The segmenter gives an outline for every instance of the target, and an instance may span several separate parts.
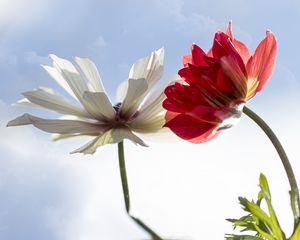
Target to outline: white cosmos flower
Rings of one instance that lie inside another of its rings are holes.
[[[144,142],[138,135],[143,134],[160,132],[165,122],[164,117],[165,111],[162,107],[162,102],[166,96],[163,94],[164,87],[159,91],[149,94],[155,83],[162,77],[163,71],[163,67],[164,49],[159,49],[148,56],[137,61],[131,68],[127,81],[120,85],[117,93],[118,103],[113,106],[105,92],[99,73],[94,63],[88,59],[75,57],[75,64],[51,54],[50,57],[53,61],[53,67],[47,66],[43,66],[53,79],[75,99],[81,103],[81,106],[76,106],[70,103],[51,89],[45,88],[41,88],[23,93],[24,98],[18,102],[19,104],[45,108],[66,115],[59,119],[44,119],[29,114],[25,114],[9,122],[7,126],[18,126],[31,124],[44,131],[55,134],[54,140],[82,135],[95,136],[92,140],[72,153],[80,152],[87,154],[91,154],[95,152],[97,148],[103,145],[121,142],[125,139],[129,139],[135,143],[143,146],[147,146]]]

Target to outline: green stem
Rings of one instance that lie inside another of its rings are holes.
[[[289,161],[286,153],[279,140],[275,134],[272,130],[266,123],[263,119],[262,119],[255,113],[247,107],[245,106],[243,110],[244,113],[250,118],[263,130],[270,140],[278,153],[283,165],[288,178],[291,189],[292,205],[294,211],[295,221],[298,223],[300,219],[300,209],[299,190],[295,176],[291,165]]]
[[[126,211],[130,218],[132,219],[143,229],[152,237],[152,240],[163,240],[161,237],[152,230],[144,223],[139,219],[134,216],[130,213],[130,197],[129,193],[128,184],[127,178],[125,161],[124,150],[124,146],[123,141],[118,143],[118,149],[119,163],[120,173],[122,184],[123,194],[125,203]]]

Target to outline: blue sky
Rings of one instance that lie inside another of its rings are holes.
[[[277,65],[271,80],[263,91],[247,105],[258,113],[274,128],[287,150],[299,181],[300,168],[298,140],[300,116],[300,62],[297,58],[300,54],[300,30],[298,24],[300,20],[300,4],[297,0],[261,1],[230,0],[226,1],[203,0],[195,1],[190,0],[144,1],[131,0],[119,1],[19,0],[0,0],[0,9],[0,121],[0,239],[14,240],[29,239],[73,240],[98,239],[117,240],[146,239],[146,235],[127,218],[123,203],[117,163],[116,146],[108,146],[92,156],[69,155],[69,152],[80,146],[87,139],[74,139],[59,143],[51,143],[49,135],[31,127],[5,128],[8,121],[25,112],[54,118],[58,114],[42,111],[10,106],[22,97],[20,93],[41,86],[51,87],[63,93],[53,80],[45,73],[39,64],[51,64],[47,54],[52,53],[71,60],[74,56],[87,57],[93,60],[97,65],[108,93],[114,102],[117,85],[127,78],[131,64],[138,59],[163,46],[165,50],[165,72],[163,81],[181,69],[181,56],[189,53],[190,45],[194,42],[204,49],[209,50],[215,30],[224,30],[229,20],[233,20],[233,30],[236,37],[246,43],[252,51],[263,38],[267,29],[272,29],[278,40],[278,50]],[[224,220],[229,217],[239,217],[241,212],[237,203],[237,196],[255,197],[259,173],[264,172],[269,179],[274,193],[274,203],[287,233],[292,230],[292,216],[289,210],[288,190],[289,186],[275,151],[260,130],[244,116],[237,126],[222,133],[219,138],[207,144],[195,145],[184,142],[173,142],[150,143],[150,148],[137,147],[126,141],[126,153],[133,208],[134,212],[164,236],[183,239],[222,239],[225,232],[231,232],[231,225]]]

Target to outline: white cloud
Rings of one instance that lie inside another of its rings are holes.
[[[38,55],[37,52],[33,51],[28,51],[30,52],[25,52],[24,55],[25,55],[25,59],[26,63],[31,64],[37,65],[44,64],[48,63],[50,61],[48,57]]]
[[[9,54],[4,51],[1,51],[0,54],[0,62],[1,68],[7,69],[15,67],[17,64],[17,56],[13,54]]]
[[[279,84],[285,87],[286,92],[287,90],[290,94],[297,96],[300,89],[300,83],[299,78],[298,80],[296,76],[285,64],[281,63],[278,63],[280,64],[277,64],[276,68],[278,83]]]
[[[181,35],[186,35],[193,38],[196,43],[201,40],[202,40],[201,44],[203,44],[203,36],[205,41],[209,41],[211,43],[215,32],[219,30],[225,31],[228,23],[231,19],[226,19],[225,22],[219,20],[221,16],[218,14],[218,18],[213,14],[209,11],[205,11],[211,4],[211,8],[213,8],[213,2],[201,1],[197,2],[196,6],[199,6],[199,10],[195,6],[191,9],[189,5],[191,5],[188,1],[178,0],[173,1],[154,1],[157,7],[168,20],[172,18],[172,21],[176,23],[175,28]],[[238,25],[233,21],[233,29],[235,36],[243,41],[247,44],[252,44],[252,35]],[[225,16],[226,12],[225,8],[231,8],[224,2],[218,2],[219,8],[223,10]],[[201,5],[205,5],[205,8],[201,8],[200,9]],[[243,9],[244,12],[248,9]]]
[[[207,35],[207,33],[214,33],[215,31],[220,29],[221,24],[216,22],[217,21],[213,19],[209,16],[207,16],[199,14],[194,13],[186,15],[181,12],[179,12],[177,16],[177,20],[179,24],[178,26],[178,30],[183,33],[191,35],[192,34],[203,35]]]
[[[92,45],[94,48],[102,48],[107,46],[107,43],[106,42],[102,36],[98,36],[95,40]]]
[[[46,11],[49,10],[52,1],[48,0],[34,1],[36,0],[2,0],[0,3],[0,32],[5,33],[11,33],[16,34],[19,32],[23,31],[29,27],[33,26],[36,23],[38,23],[38,19],[41,18]]]
[[[122,70],[120,71],[128,72],[129,71],[131,66],[129,65],[131,64],[125,63],[121,63],[117,65],[118,69]]]
[[[174,1],[156,1],[157,6],[174,21],[176,22],[177,30],[183,34],[194,35],[204,35],[208,33],[214,32],[219,29],[221,24],[211,17],[212,16],[207,15],[190,12],[186,14],[183,10],[184,6],[184,1],[180,0]]]

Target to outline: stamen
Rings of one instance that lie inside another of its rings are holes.
[[[118,113],[122,103],[120,102],[118,102],[118,103],[113,106],[113,107],[117,113]]]

